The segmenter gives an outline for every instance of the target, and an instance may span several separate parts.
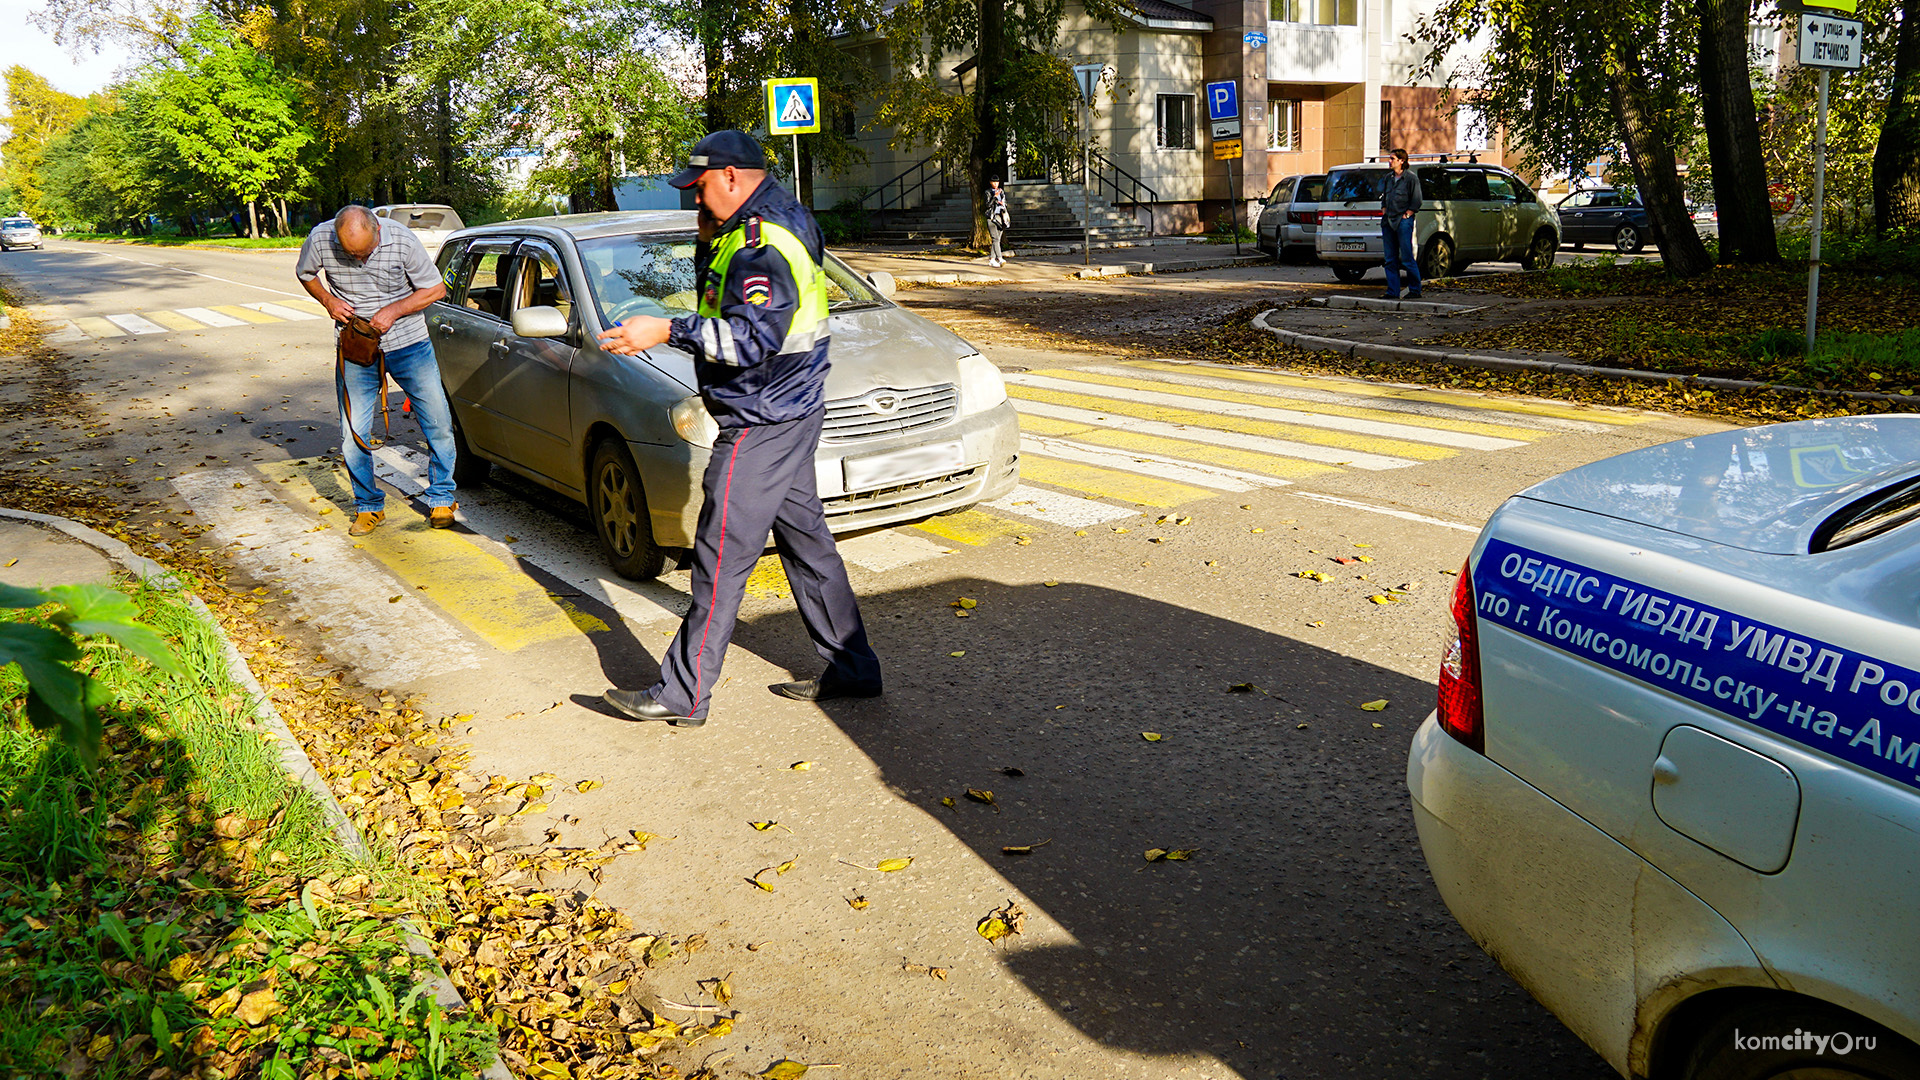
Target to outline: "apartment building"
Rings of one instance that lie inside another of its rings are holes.
[[[1437,0],[1190,0],[1190,6],[1168,0],[1134,0],[1136,15],[1118,33],[1070,1],[1058,55],[1072,63],[1109,63],[1116,75],[1087,131],[1098,154],[1096,193],[1160,234],[1203,231],[1226,212],[1231,196],[1243,205],[1265,194],[1280,177],[1360,161],[1399,145],[1416,154],[1474,152],[1484,161],[1502,162],[1504,146],[1480,130],[1470,106],[1456,112],[1436,81],[1413,78],[1425,51],[1404,37]],[[816,177],[816,205],[827,206],[859,189],[877,189],[925,159],[927,154],[889,150],[890,131],[867,129],[871,114],[860,116],[857,138],[870,160],[846,178]],[[1203,87],[1212,81],[1236,82],[1241,110],[1243,157],[1233,161],[1215,161]],[[1034,161],[1014,148],[1009,161],[1012,184],[1079,179],[1077,162]],[[892,65],[885,42],[850,43],[882,77],[890,77]],[[940,67],[958,89],[972,78],[971,57],[956,55]],[[916,191],[870,197],[911,205],[934,198],[922,169]]]

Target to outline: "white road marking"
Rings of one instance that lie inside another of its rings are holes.
[[[1383,470],[1408,467],[1419,463],[1413,460],[1334,447],[1276,439],[1208,428],[1104,414],[1079,408],[1018,399],[1015,407],[1023,413],[1164,437],[1223,446],[1281,456],[1371,470]]]
[[[107,321],[133,334],[151,334],[168,332],[167,328],[146,319],[136,314],[114,314],[103,316]]]
[[[372,560],[353,550],[342,527],[309,533],[313,518],[271,497],[272,485],[258,472],[245,466],[192,472],[171,481],[217,538],[231,545],[232,557],[253,576],[265,580],[295,578],[300,584],[287,602],[311,623],[328,628],[329,649],[373,686],[398,686],[446,672],[480,666],[471,643],[425,601],[406,595],[411,592]],[[400,604],[389,604],[389,596],[403,595]]]
[[[1050,490],[1021,485],[1000,499],[981,504],[1003,512],[1070,528],[1080,528],[1138,516],[1137,511]]]
[[[482,507],[469,495],[458,513],[458,520],[473,531],[507,545],[517,556],[612,609],[631,624],[645,626],[667,621],[678,622],[690,605],[688,594],[662,580],[635,582],[618,577],[608,567],[596,541],[569,528],[556,528],[554,520],[514,501],[495,497]],[[425,492],[428,456],[415,448],[388,445],[374,451],[376,476],[411,497]]]
[[[1012,384],[1088,396],[1108,398],[1219,415],[1350,432],[1360,434],[1476,450],[1500,450],[1526,445],[1524,441],[1469,434],[1446,430],[1303,412],[1281,408],[1217,401],[1199,397],[1080,382],[1027,373],[1007,373],[1004,380]],[[1019,401],[1015,408],[1023,408],[1031,403]]]
[[[285,306],[271,303],[248,303],[240,306],[288,321],[307,321],[319,319],[323,316]]]
[[[1227,492],[1246,492],[1262,487],[1287,485],[1287,480],[1217,467],[1184,462],[1149,454],[1080,444],[1062,439],[1024,434],[1021,439],[1021,452],[1028,455],[1072,461],[1180,482]]]
[[[887,530],[839,540],[837,545],[843,560],[873,572],[885,572],[941,557],[948,549],[925,538],[894,530]]]
[[[176,310],[180,314],[213,327],[228,327],[249,325],[242,320],[203,307],[190,307]]]
[[[1290,493],[1299,497],[1324,503],[1442,527],[1477,535],[1481,532],[1481,527],[1465,525],[1430,517],[1407,511],[1393,509],[1322,494],[1296,491]]]
[[[102,253],[109,257],[142,265],[171,270],[216,281],[280,295],[303,299],[311,298],[305,293],[294,293],[246,282],[234,280],[170,265],[145,261],[113,253]]]
[[[1106,375],[1267,396],[1282,400],[1306,401],[1390,412],[1399,412],[1440,419],[1589,433],[1596,433],[1615,430],[1612,425],[1527,413],[1507,412],[1491,407],[1484,410],[1469,406],[1386,397],[1360,397],[1333,390],[1321,390],[1244,380],[1116,366],[1085,366],[1076,370]]]

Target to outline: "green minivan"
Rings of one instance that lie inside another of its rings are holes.
[[[1561,228],[1555,209],[1539,198],[1526,183],[1503,167],[1467,162],[1412,165],[1421,183],[1423,204],[1416,218],[1415,241],[1422,278],[1436,278],[1458,273],[1474,261],[1517,261],[1527,270],[1550,267],[1560,244]],[[1338,167],[1329,172],[1315,236],[1316,253],[1342,282],[1356,283],[1383,261],[1380,199],[1391,169],[1383,161]]]

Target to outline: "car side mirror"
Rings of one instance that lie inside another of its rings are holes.
[[[886,298],[894,297],[897,288],[895,278],[889,271],[875,271],[868,275],[868,281],[879,295]]]
[[[511,323],[515,335],[526,338],[546,338],[563,337],[569,332],[568,318],[555,307],[547,306],[520,308],[512,312]]]

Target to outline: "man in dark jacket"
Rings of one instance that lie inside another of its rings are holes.
[[[697,314],[672,320],[649,317],[629,319],[599,337],[608,350],[629,355],[666,343],[692,354],[702,399],[720,429],[703,480],[704,497],[695,538],[691,607],[661,665],[661,678],[649,691],[609,690],[605,702],[628,717],[694,728],[703,725],[748,579],[771,533],[807,630],[828,666],[818,679],[774,685],[773,692],[799,700],[878,696],[882,676],[817,493],[814,462],[824,419],[824,384],[828,369],[828,309],[822,236],[811,214],[768,176],[760,144],[738,130],[710,134],[695,147],[688,167],[670,180],[674,187],[695,189],[702,225],[695,256],[699,299]]]
[[[1389,160],[1391,172],[1382,195],[1383,266],[1387,288],[1385,299],[1401,298],[1400,274],[1404,273],[1408,283],[1407,298],[1421,297],[1421,281],[1415,244],[1415,218],[1422,205],[1422,192],[1418,177],[1410,168],[1407,150],[1393,149]]]

